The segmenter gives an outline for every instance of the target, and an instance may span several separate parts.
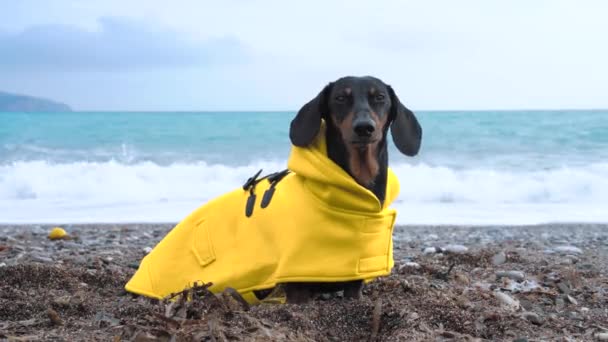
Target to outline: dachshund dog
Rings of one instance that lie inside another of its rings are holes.
[[[386,192],[388,165],[387,136],[390,127],[392,138],[398,150],[406,156],[415,156],[418,152],[421,144],[422,130],[413,112],[406,108],[400,101],[392,88],[378,78],[368,77],[343,77],[329,84],[313,99],[301,108],[291,123],[289,137],[294,146],[307,147],[319,132],[322,119],[326,122],[326,137],[328,157],[349,174],[357,183],[371,191],[384,204]],[[344,291],[344,298],[361,298],[363,281],[359,280],[346,282],[328,283],[283,283],[288,303],[304,303],[310,301],[317,293]]]

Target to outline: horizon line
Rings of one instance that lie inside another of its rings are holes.
[[[275,113],[296,112],[300,109],[272,109],[267,110],[263,109],[241,110],[235,109],[190,109],[186,110],[176,109],[158,110],[154,109],[150,110],[142,109],[129,110],[113,109],[73,109],[73,107],[71,112],[78,113],[117,113],[121,112],[126,113],[207,113],[236,113],[240,112],[245,113]],[[522,111],[608,111],[608,107],[604,108],[576,108],[516,108],[510,109],[506,108],[498,109],[494,108],[484,109],[415,109],[414,112],[499,112]]]

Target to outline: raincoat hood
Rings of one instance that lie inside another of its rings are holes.
[[[222,292],[227,286],[236,289],[251,304],[259,301],[254,291],[269,289],[286,282],[334,282],[356,280],[368,281],[389,274],[394,264],[392,252],[392,233],[396,212],[388,207],[398,194],[399,184],[392,171],[388,169],[386,196],[383,206],[372,192],[360,185],[340,167],[327,157],[324,126],[311,145],[305,148],[293,146],[288,161],[289,172],[281,172],[262,179],[249,179],[245,186],[213,199],[195,210],[172,229],[142,261],[138,269],[125,287],[128,291],[156,298],[162,298],[198,283],[212,283],[211,292]]]
[[[333,161],[327,157],[327,149],[325,135],[325,125],[323,121],[319,132],[311,145],[304,148],[292,145],[290,156],[288,160],[288,168],[311,184],[310,189],[322,200],[329,205],[335,205],[341,209],[373,213],[379,212],[389,206],[399,194],[399,182],[393,171],[388,168],[386,195],[384,206],[372,192],[359,184],[342,168]]]

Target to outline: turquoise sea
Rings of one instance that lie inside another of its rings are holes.
[[[235,188],[258,169],[271,172],[284,168],[289,151],[288,128],[294,112],[69,112],[65,113],[0,113],[0,222],[105,222],[176,221],[207,200]],[[421,152],[415,159],[402,156],[390,145],[390,163],[401,181],[401,193],[395,205],[399,211],[398,223],[522,224],[561,221],[608,222],[608,110],[580,111],[474,111],[416,112],[424,131]]]

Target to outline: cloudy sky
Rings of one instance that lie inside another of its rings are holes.
[[[114,0],[94,1],[70,0],[0,0],[0,90],[46,97],[66,102],[78,110],[294,110],[314,96],[327,82],[344,75],[376,75],[392,85],[406,104],[417,109],[608,108],[608,2],[603,0],[527,0],[493,1],[489,0],[345,1],[178,0],[174,1],[147,0],[135,1]]]

